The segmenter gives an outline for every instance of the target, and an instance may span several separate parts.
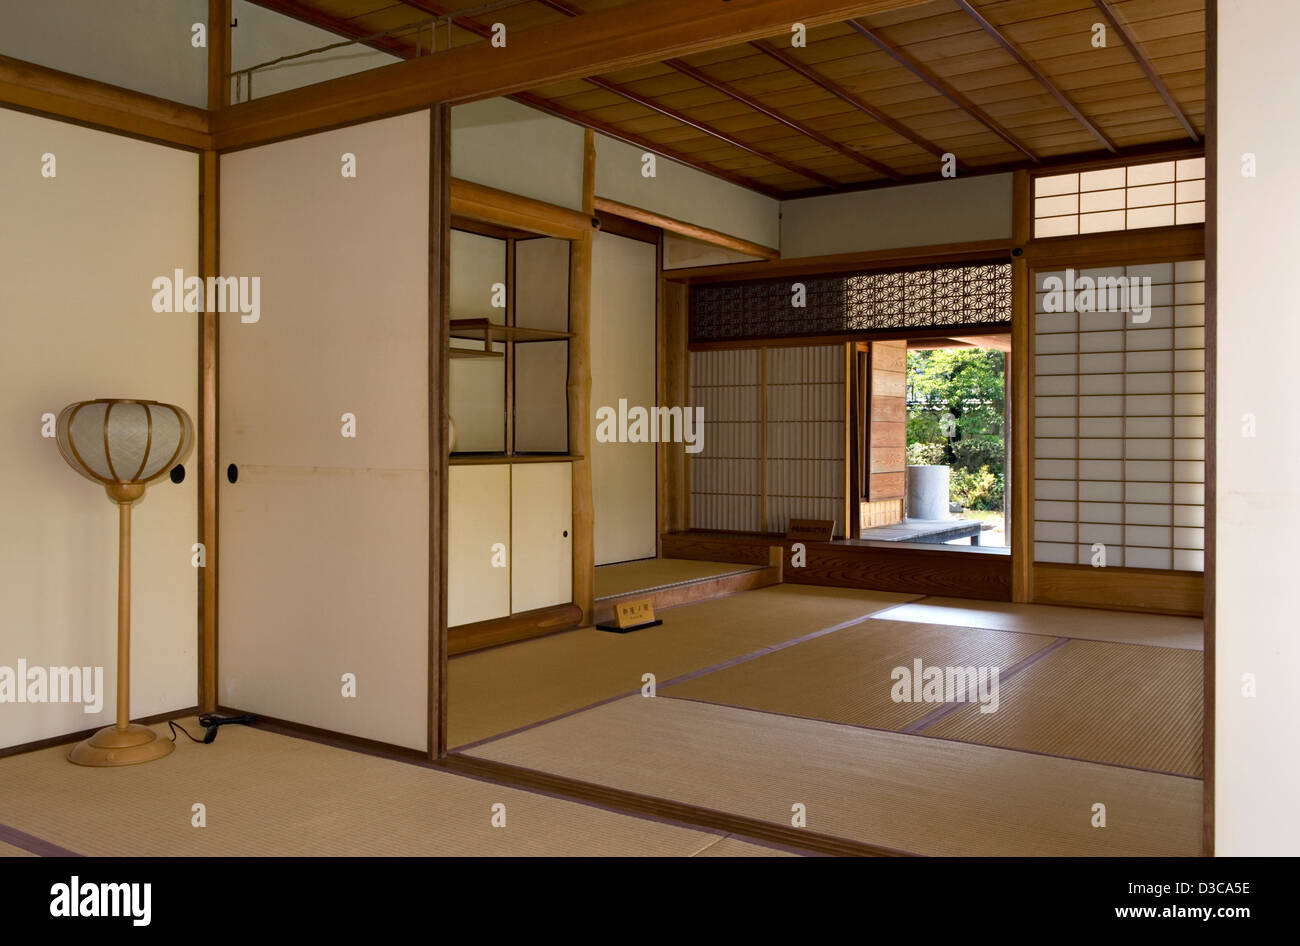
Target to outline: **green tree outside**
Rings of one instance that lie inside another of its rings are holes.
[[[969,509],[996,510],[1002,509],[1005,478],[1005,353],[994,349],[956,348],[910,350],[907,357],[908,403],[907,425],[908,463],[948,465],[951,469],[951,495]]]

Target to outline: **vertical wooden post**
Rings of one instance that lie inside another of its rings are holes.
[[[1216,538],[1217,530],[1217,352],[1218,322],[1217,299],[1218,243],[1217,230],[1219,147],[1218,118],[1218,1],[1208,0],[1206,11],[1207,69],[1206,167],[1205,296],[1205,416],[1204,573],[1203,580],[1204,652],[1202,678],[1203,698],[1203,783],[1202,856],[1215,857],[1216,755],[1216,653],[1217,615],[1216,604],[1217,570]]]
[[[198,462],[198,540],[204,547],[206,560],[199,572],[198,631],[198,680],[197,705],[201,712],[211,712],[217,707],[219,535],[218,512],[219,471],[218,398],[219,316],[207,306],[200,316],[198,352],[199,371]],[[200,156],[200,273],[203,278],[219,275],[219,154],[206,150]]]
[[[203,544],[207,560],[199,575],[197,648],[198,656],[196,704],[203,713],[217,708],[218,616],[218,365],[219,331],[218,315],[205,308],[200,317],[198,352],[199,381],[198,454],[198,541]],[[219,276],[219,155],[211,150],[200,154],[199,199],[199,264],[201,277]],[[207,102],[209,110],[218,110],[229,105],[231,0],[208,0]]]
[[[759,385],[758,389],[759,407],[759,527],[760,532],[768,533],[768,463],[767,378],[767,346],[760,346],[757,350],[759,362]]]
[[[516,347],[514,342],[507,334],[504,345],[505,405],[506,409],[505,416],[504,453],[508,456],[515,455],[515,415],[515,391]],[[515,306],[516,286],[516,239],[509,236],[506,240],[506,310],[504,318],[506,326],[514,326],[516,322]],[[490,336],[486,336],[484,345],[487,350],[492,348]]]
[[[846,435],[845,440],[845,512],[846,518],[845,535],[849,538],[860,538],[860,523],[861,487],[859,477],[864,474],[860,469],[860,407],[857,346],[855,342],[848,342],[844,344],[845,358]]]
[[[594,516],[590,459],[591,455],[590,393],[591,389],[590,337],[592,258],[594,235],[590,230],[571,243],[569,293],[569,327],[573,335],[569,342],[568,405],[569,453],[583,458],[572,462],[572,573],[573,603],[583,611],[583,625],[594,623]],[[587,128],[584,139],[583,210],[589,218],[594,217],[595,148],[593,131]]]
[[[430,115],[428,278],[429,563],[428,568],[429,676],[428,699],[429,728],[428,753],[431,760],[442,757],[447,749],[447,593],[448,435],[449,357],[448,353],[450,213],[450,105],[433,105]]]
[[[657,399],[660,406],[682,406],[684,411],[689,409],[687,353],[688,317],[688,287],[682,283],[667,280],[661,277],[659,281],[657,338],[658,356]],[[660,538],[665,532],[684,531],[690,525],[687,504],[689,493],[686,476],[687,462],[684,445],[680,443],[660,443],[658,450],[658,532]]]
[[[228,106],[230,102],[232,0],[208,0],[207,47],[207,108],[214,111]]]
[[[1030,301],[1032,297],[1031,275],[1024,253],[1012,256],[1012,341],[1009,367],[1012,398],[1007,411],[1011,426],[1008,447],[1006,487],[1011,492],[1011,519],[1008,535],[1011,545],[1013,602],[1029,602],[1033,596],[1033,560],[1031,427],[1033,423],[1031,391],[1032,339]],[[1023,250],[1030,238],[1032,223],[1031,182],[1028,172],[1021,170],[1013,174],[1013,247]]]

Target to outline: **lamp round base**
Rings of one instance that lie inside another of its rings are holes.
[[[133,723],[125,731],[112,726],[102,729],[89,738],[75,745],[68,757],[72,763],[85,766],[103,767],[139,764],[162,758],[174,751],[174,742],[161,738],[151,728]]]

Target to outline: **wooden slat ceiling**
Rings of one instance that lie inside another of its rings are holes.
[[[1070,158],[1138,154],[1201,143],[1206,125],[1205,0],[935,0],[912,7],[812,29],[805,48],[792,48],[788,34],[628,70],[537,87],[515,99],[773,196],[793,197],[938,178],[941,154],[952,152],[962,173],[1048,165]],[[505,23],[508,34],[601,10],[650,0],[533,0],[474,4],[459,0],[254,0],[262,5],[353,39],[395,29],[432,16],[452,15],[451,44],[486,43],[492,22]],[[416,34],[407,32],[366,41],[370,45],[409,59],[417,54]],[[1092,47],[1093,25],[1107,25],[1107,46]],[[417,41],[422,54],[429,54],[430,31],[426,26]],[[446,48],[446,26],[438,28],[437,48]]]

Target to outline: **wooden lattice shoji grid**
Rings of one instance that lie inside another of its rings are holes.
[[[1204,271],[1203,260],[1078,271],[1078,276],[1151,277],[1153,294],[1149,321],[1140,324],[1127,312],[1045,312],[1046,279],[1066,277],[1064,272],[1038,272],[1034,333],[1035,382],[1034,479],[1035,561],[1092,564],[1094,543],[1106,546],[1106,565],[1200,571],[1204,565],[1205,392]]]
[[[766,417],[766,520],[768,532],[785,532],[792,517],[835,521],[837,534],[844,535],[845,461],[845,354],[842,346],[767,348],[765,377]]]
[[[845,353],[841,346],[821,346],[692,352],[691,357],[692,406],[704,407],[704,450],[690,458],[691,527],[703,529],[784,532],[790,518],[833,519],[838,535],[844,532]]]
[[[735,531],[760,531],[761,521],[761,430],[761,350],[754,349],[690,353],[690,376],[692,407],[703,408],[704,446],[698,454],[690,454],[691,524],[693,528]]]

